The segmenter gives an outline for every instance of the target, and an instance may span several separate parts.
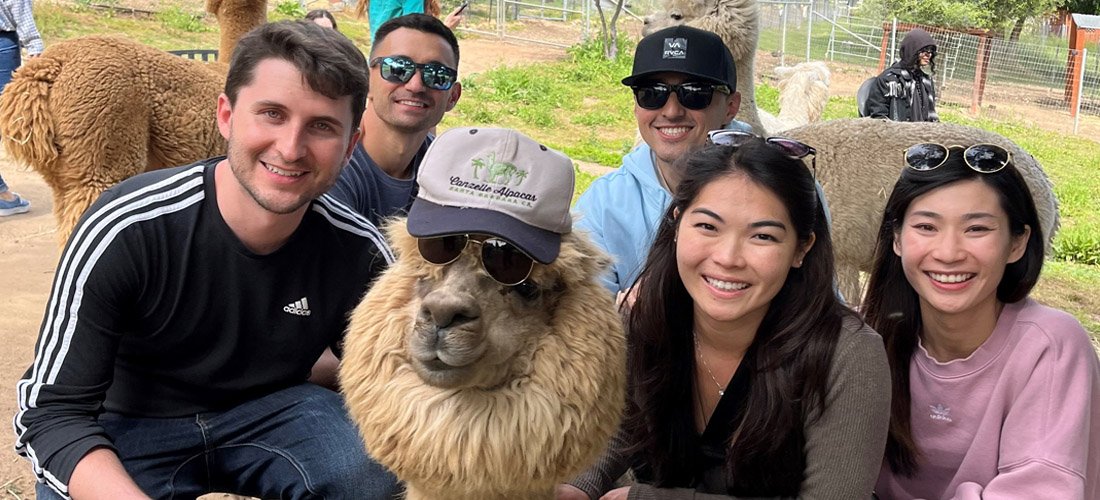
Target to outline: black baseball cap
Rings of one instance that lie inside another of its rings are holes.
[[[679,25],[660,30],[643,38],[637,46],[633,64],[633,73],[621,81],[625,85],[630,86],[650,75],[665,72],[675,72],[697,77],[709,83],[729,86],[732,92],[736,88],[736,67],[731,53],[719,36],[711,32],[684,25]]]

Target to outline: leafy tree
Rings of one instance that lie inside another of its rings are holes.
[[[617,22],[620,14],[623,10],[624,0],[615,0],[614,10],[609,21],[607,20],[602,6],[603,0],[594,0],[601,24],[601,29],[600,40],[603,47],[603,52],[606,59],[613,62],[617,57],[619,50],[618,41]]]
[[[1060,3],[1059,7],[1071,13],[1077,13],[1095,15],[1100,15],[1100,0],[1064,0]]]
[[[1001,31],[1012,25],[1012,40],[1017,39],[1026,19],[1051,13],[1062,3],[1068,1],[1097,4],[1100,0],[866,0],[861,6],[860,11],[873,15],[878,13],[887,17],[896,17],[902,21],[960,29],[975,28]]]

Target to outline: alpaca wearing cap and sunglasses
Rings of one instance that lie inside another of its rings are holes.
[[[714,143],[683,158],[685,176],[663,217],[638,284],[634,304],[626,306],[628,337],[628,401],[623,427],[604,456],[592,468],[559,489],[559,499],[602,498],[729,498],[764,497],[850,499],[870,498],[882,457],[889,415],[889,373],[881,339],[833,294],[833,256],[830,236],[811,172],[797,157],[810,154],[805,145],[787,139],[715,134]],[[636,484],[608,492],[628,467],[633,469]]]
[[[889,443],[876,491],[881,499],[938,498],[1027,498],[1094,499],[1100,496],[1100,363],[1085,330],[1070,314],[1043,305],[1028,297],[1040,274],[1045,249],[1038,215],[1028,188],[1005,149],[988,143],[963,146],[929,143],[910,146],[904,153],[905,167],[888,200],[877,239],[875,261],[862,310],[869,324],[882,334],[890,361],[894,388]]]
[[[351,317],[340,381],[350,410],[370,453],[408,484],[408,499],[551,499],[554,487],[594,461],[618,426],[624,401],[625,341],[621,320],[610,297],[597,281],[609,261],[582,233],[572,231],[573,164],[569,158],[509,129],[455,128],[440,135],[427,152],[418,175],[419,191],[407,219],[395,219],[386,229],[398,259],[375,284]]]
[[[936,42],[926,30],[918,28],[908,32],[901,42],[899,52],[900,58],[876,78],[868,94],[866,104],[867,116],[875,118],[886,118],[891,120],[916,122],[939,121],[935,108],[936,95],[933,81],[930,75],[924,71],[926,67],[930,73],[935,71]]]

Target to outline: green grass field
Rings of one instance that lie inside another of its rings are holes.
[[[464,79],[464,94],[455,110],[446,116],[441,129],[463,125],[488,125],[517,128],[580,161],[615,167],[632,146],[636,133],[630,94],[618,82],[630,70],[633,42],[624,41],[618,61],[604,61],[595,43],[574,47],[562,61],[489,70]],[[952,110],[944,110],[943,120],[978,127],[1000,133],[1035,155],[1053,181],[1061,209],[1062,227],[1055,241],[1055,251],[1034,294],[1042,301],[1074,313],[1095,337],[1100,337],[1100,258],[1100,142],[1002,122],[974,120]],[[202,17],[196,2],[161,2],[159,15],[106,14],[83,1],[69,5],[38,1],[35,6],[36,19],[47,43],[89,34],[120,33],[161,49],[212,48],[218,45],[216,26],[210,16]],[[367,21],[340,16],[340,29],[365,49],[369,44]],[[823,119],[854,117],[855,104],[853,98],[832,98]],[[756,88],[760,107],[776,113],[778,92],[768,85]],[[272,20],[293,17],[293,8],[279,6],[269,15]],[[582,192],[592,180],[592,176],[578,170],[577,193]]]

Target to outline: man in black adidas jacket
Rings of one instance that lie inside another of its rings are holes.
[[[338,352],[348,313],[393,255],[372,223],[326,195],[357,142],[367,83],[367,63],[357,48],[340,34],[308,22],[287,22],[268,24],[243,37],[233,55],[225,89],[218,102],[217,124],[228,141],[228,156],[136,176],[107,191],[85,215],[71,235],[58,267],[31,367],[17,385],[19,408],[15,421],[17,450],[30,460],[39,479],[38,498],[192,498],[211,490],[268,498],[386,498],[397,490],[396,479],[367,456],[338,394],[306,382],[313,362],[327,346]]]

